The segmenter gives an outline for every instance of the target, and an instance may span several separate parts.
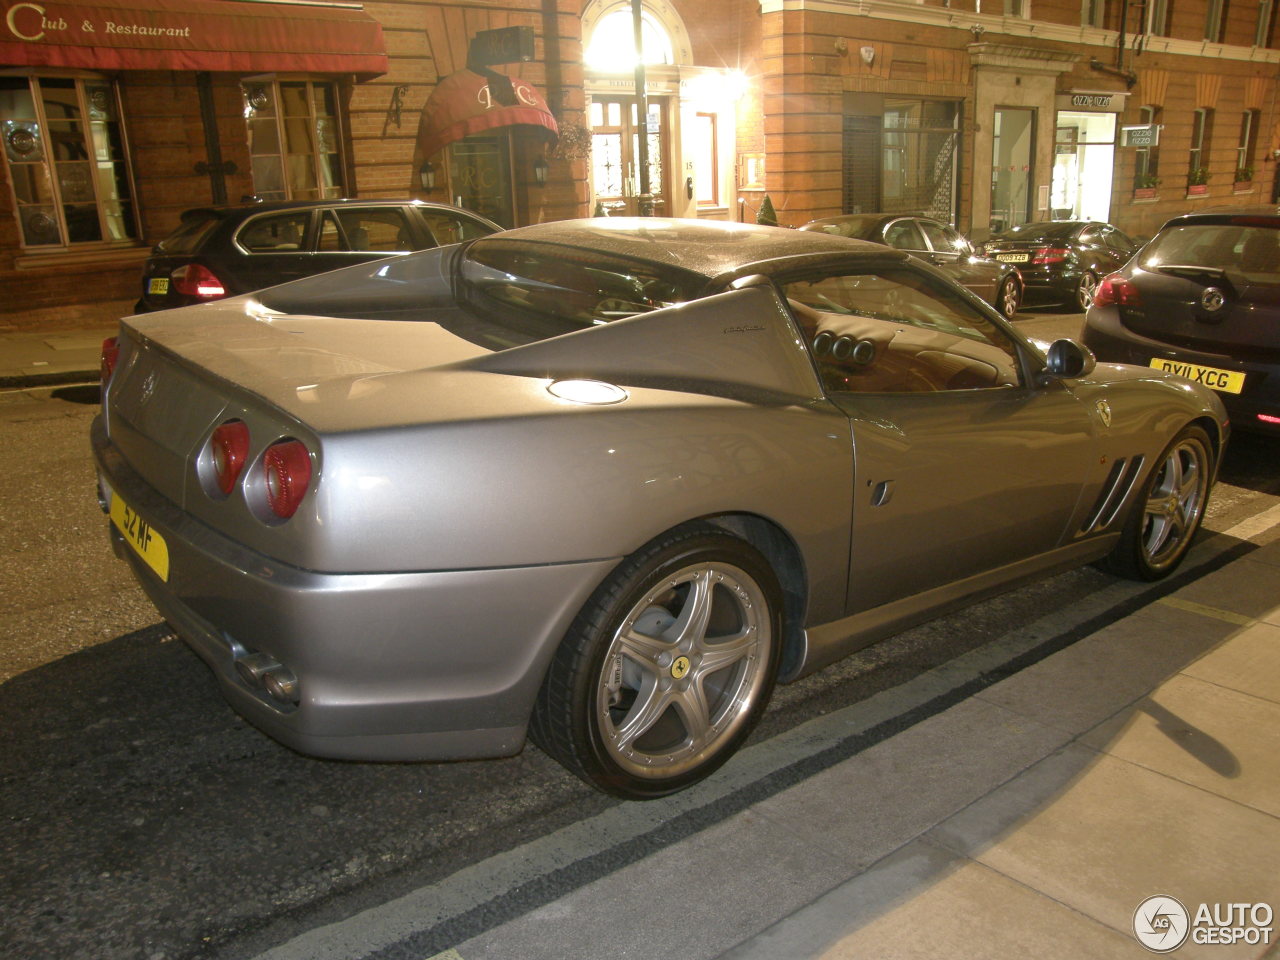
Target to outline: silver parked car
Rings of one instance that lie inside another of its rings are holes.
[[[1177,566],[1199,525],[1229,428],[1214,393],[1150,369],[1095,365],[1085,348],[1061,340],[1043,354],[1000,316],[936,270],[884,245],[751,225],[670,220],[596,219],[543,224],[307,279],[202,306],[127,319],[104,351],[104,399],[91,433],[112,540],[164,616],[210,666],[230,704],[274,738],[311,755],[388,760],[504,756],[520,751],[527,734],[578,776],[619,796],[667,795],[710,774],[743,742],[779,681],[791,681],[892,632],[1031,576],[1097,560],[1129,576],[1156,579]]]

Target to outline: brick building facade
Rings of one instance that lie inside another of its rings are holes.
[[[1276,4],[1209,0],[1039,0],[645,0],[646,111],[637,110],[629,0],[385,0],[356,4],[286,4],[257,0],[168,0],[164,12],[148,11],[146,0],[0,0],[0,119],[5,139],[0,177],[0,313],[9,325],[36,327],[110,318],[136,296],[141,262],[187,207],[262,195],[419,196],[462,203],[510,224],[640,209],[640,136],[649,148],[649,191],[659,214],[753,220],[767,195],[784,226],[843,212],[879,210],[932,213],[980,239],[999,226],[1057,215],[1109,219],[1136,236],[1148,235],[1169,215],[1205,205],[1273,202],[1279,149]],[[479,31],[527,26],[535,38],[532,59],[497,66],[548,116],[536,124],[470,125],[464,137],[433,130],[447,84],[466,70],[468,45]],[[185,15],[199,26],[227,18],[218,44],[203,43],[175,18]],[[85,38],[84,29],[112,20],[111,38]],[[424,192],[420,172],[430,166],[436,186]]]

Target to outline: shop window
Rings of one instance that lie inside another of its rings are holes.
[[[108,80],[43,76],[0,76],[0,131],[23,247],[41,249],[136,239],[138,235],[134,199],[118,95]]]
[[[1157,186],[1159,178],[1159,146],[1135,148],[1135,157],[1134,184],[1135,189],[1149,189]],[[1155,106],[1142,106],[1139,110],[1139,121],[1141,125],[1154,126],[1159,125],[1160,108]]]
[[[255,196],[263,200],[297,200],[335,198],[346,195],[340,152],[341,137],[337,109],[336,84],[300,80],[253,82],[241,84]]]
[[[1236,182],[1246,182],[1253,180],[1252,160],[1256,145],[1256,136],[1258,121],[1258,111],[1246,110],[1242,115],[1238,144],[1236,152],[1236,168],[1234,178]]]
[[[1198,108],[1193,113],[1192,134],[1188,165],[1188,185],[1200,185],[1207,182],[1208,172],[1207,164],[1208,160],[1207,145],[1211,137],[1212,109]]]
[[[848,116],[844,117],[843,213],[879,212],[920,214],[946,222],[954,219],[956,153],[958,146],[958,105],[953,102],[885,98],[881,116]]]

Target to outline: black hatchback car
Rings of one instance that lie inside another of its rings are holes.
[[[1207,211],[1169,220],[1126,268],[1103,279],[1086,317],[1083,340],[1101,360],[1138,364],[1175,373],[1217,390],[1236,428],[1280,436],[1280,211],[1271,209]]]
[[[826,233],[885,244],[908,252],[938,267],[1011,319],[1016,315],[1022,300],[1023,284],[1018,268],[1011,264],[997,262],[979,254],[967,238],[946,224],[929,218],[891,214],[849,214],[810,221],[802,226],[801,230]]]
[[[134,309],[139,313],[204,302],[251,291],[354,264],[453,243],[497,232],[503,228],[477,214],[447,205],[411,200],[370,200],[336,199],[323,201],[275,202],[238,206],[195,208],[182,213],[180,226],[154,248],[144,267],[141,298]]]
[[[1025,303],[1062,303],[1083,311],[1088,308],[1100,279],[1123,266],[1136,251],[1138,245],[1113,225],[1101,221],[1032,221],[993,235],[983,246],[986,256],[1018,267],[1025,284]]]

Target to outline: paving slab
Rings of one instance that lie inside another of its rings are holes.
[[[1123,935],[983,865],[956,855],[927,841],[915,841],[855,880],[830,892],[815,903],[722,955],[722,960],[939,960],[1007,960],[1026,957],[1036,960],[1080,960],[1084,958],[1137,958],[1150,955],[1130,936]]]
[[[1188,667],[1185,672],[1188,676],[1280,704],[1280,622],[1257,622],[1240,631],[1230,642],[1212,651]],[[1280,619],[1280,606],[1274,612]]]
[[[1272,702],[1183,674],[1174,678],[1131,709],[1087,734],[1081,743],[1280,819],[1280,751],[1280,703]]]
[[[1070,739],[1064,732],[1037,724],[1017,713],[971,698],[902,733],[756,805],[758,811],[855,868],[863,869],[1010,779]]]
[[[1082,734],[1140,698],[1240,627],[1234,624],[1210,620],[1193,613],[1174,610],[1167,615],[1182,627],[1133,616],[1115,623],[978,694],[979,698],[1075,735]]]
[[[1146,898],[1160,894],[1176,897],[1184,904],[1246,902],[1280,904],[1280,820],[1209,791],[1079,745],[1071,745],[931,831],[928,836],[956,854],[969,857],[1121,933],[1130,932],[1134,909]],[[1261,957],[1266,947],[1243,944],[1182,947],[1178,956],[1210,956],[1223,960]]]
[[[826,850],[797,838],[792,831],[749,809],[682,842],[664,848],[646,858],[543,907],[457,946],[455,951],[466,960],[597,960],[603,956],[643,960],[706,959],[810,902],[851,874],[851,867]]]

